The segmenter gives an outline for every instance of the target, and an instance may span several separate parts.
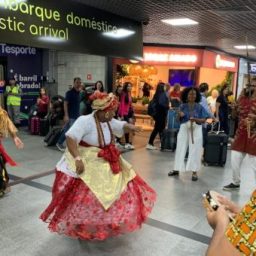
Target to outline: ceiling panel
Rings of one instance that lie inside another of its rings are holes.
[[[78,2],[110,12],[115,14],[142,22],[148,22],[148,24],[143,26],[143,40],[145,43],[189,45],[213,47],[235,54],[246,55],[246,51],[239,51],[233,48],[234,45],[242,44],[246,44],[246,36],[248,43],[256,46],[256,28],[255,24],[256,10],[256,0],[160,0],[156,1],[150,0],[72,0]],[[199,25],[187,27],[172,27],[161,22],[161,19],[174,18],[178,18],[185,17],[198,21]],[[256,58],[256,51],[254,50],[249,52],[250,57]]]

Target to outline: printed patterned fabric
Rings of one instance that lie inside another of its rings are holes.
[[[88,187],[81,179],[71,177],[57,170],[52,193],[52,201],[48,207],[40,217],[43,221],[48,222],[50,231],[76,238],[87,240],[104,240],[111,237],[134,231],[140,228],[142,224],[146,219],[153,207],[156,197],[156,193],[138,176],[128,183],[126,189],[108,210],[105,210],[92,192]]]
[[[227,232],[226,230],[226,235],[229,240],[233,245],[235,247],[243,254],[241,255],[251,256],[256,255],[256,190],[255,190],[252,195],[250,200],[245,206],[242,211],[236,218],[228,227]]]
[[[241,96],[238,101],[239,121],[238,128],[235,135],[234,141],[233,141],[231,149],[237,151],[247,153],[251,155],[256,155],[255,146],[256,148],[256,134],[255,127],[251,127],[251,133],[249,137],[247,131],[246,119],[250,113],[252,114],[256,114],[256,99],[251,99],[247,97],[243,96]]]

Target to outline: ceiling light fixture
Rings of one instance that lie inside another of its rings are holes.
[[[256,47],[252,45],[237,45],[233,47],[239,50],[244,50],[249,49],[247,50],[252,50],[256,49]]]
[[[114,31],[104,32],[103,35],[109,37],[119,39],[119,38],[123,38],[128,37],[136,33],[135,32],[135,31],[130,30],[121,28],[122,29],[118,29]]]
[[[27,2],[27,0],[18,0],[11,2],[10,0],[8,1],[4,0],[0,0],[0,5],[3,6],[7,4],[9,4],[13,5],[18,4],[22,2]]]
[[[188,18],[179,18],[177,19],[166,19],[160,20],[164,23],[174,26],[182,26],[193,25],[197,25],[198,23],[198,22]]]
[[[133,64],[136,64],[140,61],[138,60],[132,59],[128,60]]]
[[[62,43],[66,41],[65,39],[56,37],[44,36],[43,37],[39,37],[38,40],[52,43]]]

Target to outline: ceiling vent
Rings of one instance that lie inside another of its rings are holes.
[[[207,10],[219,16],[230,15],[243,15],[250,14],[255,12],[254,10],[247,6],[234,6],[230,7],[220,8],[215,9]]]

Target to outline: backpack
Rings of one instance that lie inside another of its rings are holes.
[[[61,95],[56,95],[51,98],[51,102],[50,117],[50,124],[51,126],[56,125],[56,122],[60,120],[63,120],[64,116],[64,97],[60,96]]]
[[[156,116],[157,112],[157,102],[154,98],[149,102],[148,107],[148,108],[147,112],[149,116],[154,117]]]

